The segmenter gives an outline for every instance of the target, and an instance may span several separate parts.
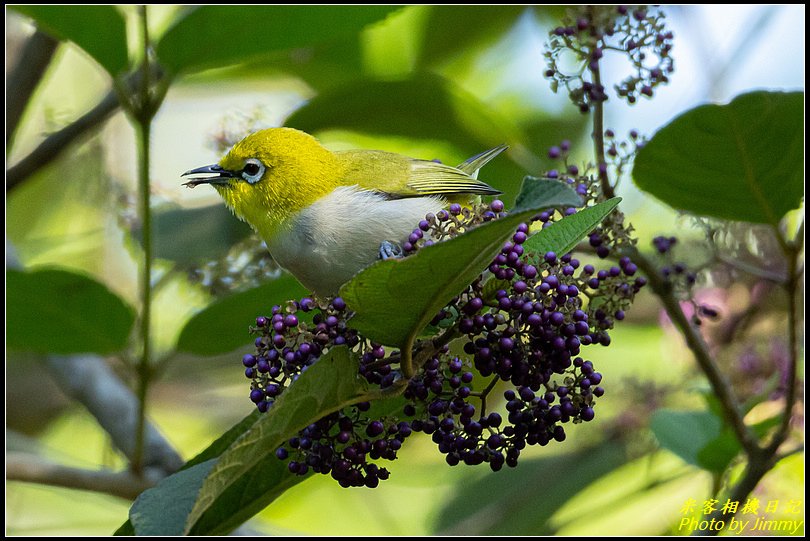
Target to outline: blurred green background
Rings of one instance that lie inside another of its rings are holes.
[[[213,300],[212,291],[191,278],[188,270],[224,253],[247,229],[223,210],[214,190],[182,188],[180,173],[220,158],[216,142],[252,127],[288,124],[316,133],[330,148],[377,148],[454,163],[503,141],[513,145],[508,157],[487,168],[485,179],[512,196],[523,176],[551,168],[546,149],[570,138],[576,155],[587,161],[590,143],[586,121],[562,95],[553,95],[544,79],[543,44],[564,8],[412,6],[398,11],[354,37],[310,46],[296,46],[220,69],[200,70],[175,80],[155,120],[152,136],[152,193],[157,222],[156,274],[162,278],[154,300],[155,347],[164,372],[151,391],[148,414],[184,458],[189,458],[252,410],[239,360],[247,348],[214,358],[176,353],[178,335],[189,318]],[[519,468],[493,477],[485,468],[447,467],[428,437],[413,437],[390,468],[392,478],[377,489],[341,489],[328,477],[317,476],[295,486],[248,524],[255,531],[270,534],[345,535],[516,534],[605,535],[676,534],[684,501],[706,499],[721,480],[659,448],[648,424],[656,408],[702,408],[702,381],[681,339],[660,316],[656,300],[645,293],[614,333],[612,346],[585,352],[606,378],[596,422],[572,428],[564,444],[526,451]],[[24,267],[60,266],[88,273],[137,307],[138,224],[135,209],[136,168],[134,132],[120,111],[7,196],[6,237]],[[723,101],[752,88],[804,89],[804,6],[664,7],[676,37],[672,83],[630,109],[615,100],[608,102],[606,124],[621,136],[633,128],[648,135],[685,109],[710,100]],[[6,367],[7,451],[23,449],[71,466],[123,468],[126,464],[91,417],[81,408],[62,397],[33,355],[9,354]],[[87,492],[12,482],[6,484],[6,533],[14,535],[109,535],[125,519],[131,502]],[[60,46],[20,125],[6,164],[14,164],[50,134],[91,108],[109,90],[109,76],[81,50],[66,42]],[[677,234],[699,260],[702,234],[690,221],[637,191],[627,179],[619,188],[623,207],[645,250],[653,236]],[[804,500],[803,454],[782,461],[756,490],[759,500]],[[25,16],[6,10],[6,70],[33,29]],[[151,33],[159,37],[184,8],[175,6],[150,6]],[[742,286],[703,293],[729,309],[746,302],[747,291]],[[759,334],[778,340],[784,326],[778,318],[763,321]],[[615,82],[625,76],[621,62],[607,57],[603,70]],[[768,402],[752,415],[768,417]],[[119,8],[128,19],[134,17],[133,7]],[[263,32],[260,23],[242,32]],[[244,328],[256,314],[244,314]]]

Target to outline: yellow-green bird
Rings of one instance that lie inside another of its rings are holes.
[[[482,153],[455,167],[427,160],[414,159],[395,153],[367,150],[330,151],[309,134],[290,128],[270,128],[253,133],[239,142],[216,164],[190,170],[182,175],[204,175],[190,180],[185,185],[212,184],[236,216],[245,221],[260,235],[278,264],[293,274],[303,285],[319,295],[332,295],[359,271],[381,257],[392,254],[391,246],[402,243],[428,213],[436,213],[451,202],[468,203],[477,195],[492,195],[501,193],[475,177],[480,168],[508,147],[503,145]]]

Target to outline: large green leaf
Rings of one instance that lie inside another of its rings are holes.
[[[161,513],[148,503],[142,508],[143,502],[160,501],[165,505],[175,488],[185,483],[185,492],[196,494],[200,488],[193,481],[196,475],[204,475],[200,472],[209,472],[211,466],[207,465],[196,470],[197,474],[190,474],[183,477],[184,481],[170,485],[152,489],[152,494],[145,499],[139,498],[133,505],[130,515],[137,514],[141,529],[157,529],[162,520]],[[257,410],[254,411],[224,433],[196,456],[184,464],[179,471],[183,471],[207,462],[211,462],[225,451],[232,443],[255,423],[262,414]],[[115,533],[115,535],[136,535],[132,520],[128,519]],[[181,520],[175,518],[174,523],[184,524],[184,516]],[[161,500],[156,494],[167,497]],[[186,510],[186,514],[191,510],[190,505]],[[144,491],[144,496],[150,490]],[[167,523],[167,528],[173,525]]]
[[[251,231],[247,224],[234,218],[233,214],[223,203],[200,208],[186,209],[173,205],[155,210],[153,217],[153,255],[158,258],[184,263],[197,262],[224,256],[232,246],[249,235]],[[141,230],[136,230],[135,235],[137,239],[141,240]]]
[[[130,522],[136,535],[163,536],[170,535],[174,536],[183,534],[183,527],[186,517],[193,507],[197,494],[205,479],[216,463],[216,459],[209,460],[192,466],[176,473],[164,479],[153,488],[145,491],[135,500],[130,512]]]
[[[527,176],[524,180],[520,191],[516,199],[513,212],[538,206],[553,207],[579,207],[583,204],[580,196],[568,185],[557,180],[531,177]]]
[[[439,139],[451,142],[472,154],[501,143],[517,143],[523,140],[520,130],[514,123],[502,117],[446,79],[434,74],[424,72],[413,74],[410,79],[398,81],[384,81],[372,79],[362,79],[316,96],[288,118],[286,124],[310,132],[329,129],[345,129],[384,135],[397,135],[427,139]]]
[[[508,215],[504,218],[482,225],[453,239],[422,248],[411,257],[380,261],[363,270],[341,288],[340,293],[350,309],[356,312],[350,322],[351,326],[361,332],[365,337],[383,344],[402,347],[433,318],[435,314],[484,270],[519,224],[531,218],[538,209]]]
[[[528,252],[532,252],[541,256],[547,252],[552,251],[558,254],[565,254],[574,248],[586,234],[593,230],[620,202],[621,198],[617,197],[580,210],[576,213],[562,219],[543,229],[529,238],[524,244],[524,249]]]
[[[218,535],[228,533],[267,506],[288,489],[308,478],[311,473],[304,476],[294,475],[289,472],[286,461],[278,460],[272,452],[235,480],[213,503],[191,529],[193,535]],[[377,418],[393,414],[402,410],[404,399],[400,397],[392,397],[374,401],[368,413],[369,418]],[[354,378],[354,373],[340,373],[341,378]],[[264,449],[263,443],[260,449]]]
[[[722,472],[739,450],[739,445],[731,438],[723,438],[723,421],[711,411],[679,411],[662,409],[655,412],[651,419],[650,426],[656,438],[661,446],[674,453],[688,463],[716,472]]]
[[[423,248],[410,257],[380,261],[362,271],[341,288],[340,294],[355,313],[350,325],[368,338],[387,345],[402,347],[426,325],[444,305],[460,292],[485,269],[518,225],[535,215],[540,209],[572,204],[572,191],[568,190],[555,192],[555,200],[529,201],[526,195],[518,197],[523,205],[520,210],[498,220],[487,223],[453,239]],[[544,251],[567,251],[597,225],[621,200],[616,198],[571,215],[532,236],[524,245],[529,251],[529,242],[539,236],[541,240],[533,243],[534,248],[541,247]],[[533,187],[523,190],[535,190],[536,179],[529,178],[525,184]],[[542,190],[536,190],[534,196],[549,195]]]
[[[72,41],[94,59],[114,77],[128,67],[128,52],[125,20],[116,7],[107,5],[16,5],[11,8],[31,18],[43,31],[59,39],[64,39]]]
[[[165,33],[157,45],[157,54],[159,61],[171,74],[186,73],[247,62],[276,51],[309,46],[359,32],[367,25],[383,18],[398,7],[381,5],[373,6],[291,6],[205,5],[192,10]]]
[[[238,476],[215,498],[191,528],[190,533],[194,535],[226,535],[266,507],[286,491],[311,476],[313,472],[301,476],[290,473],[286,462],[278,459],[272,450],[258,449],[266,454],[246,471]],[[287,437],[294,435],[292,431]]]
[[[276,458],[273,452],[262,447],[256,451],[265,455],[262,459],[236,479],[212,504],[192,528],[191,533],[197,535],[216,535],[228,533],[272,502],[285,491],[308,478],[311,473],[304,476],[294,475],[288,471],[287,463]],[[138,498],[148,503],[136,501],[130,513],[138,515],[138,520],[145,530],[161,529],[175,532],[185,524],[190,507],[184,504],[179,513],[172,511],[169,521],[162,514],[159,502],[168,507],[175,506],[176,487],[185,486],[186,490],[181,499],[184,503],[189,492],[196,498],[201,487],[202,473],[209,468],[207,462],[221,455],[265,415],[255,411],[230,429],[207,448],[184,465],[181,471],[206,463],[202,468],[197,468],[194,473],[185,475],[182,481],[149,489],[153,493],[147,498]],[[374,401],[368,413],[369,418],[379,418],[401,411],[405,400],[397,395]],[[136,535],[132,521],[128,520],[117,530],[116,535]],[[353,378],[356,374],[342,371],[339,378]]]
[[[135,317],[134,310],[125,302],[102,284],[87,276],[62,269],[46,269],[25,272],[8,269],[6,275],[6,345],[13,350],[63,354],[90,352],[105,354],[121,351],[126,345]]]
[[[727,105],[704,105],[684,113],[659,131],[638,154],[633,170],[633,176],[638,186],[676,209],[711,217],[760,223],[776,224],[786,212],[800,206],[803,194],[804,156],[804,92],[785,93],[758,91],[739,96]]]
[[[269,459],[279,462],[272,454],[278,447],[301,429],[330,413],[357,402],[382,397],[380,390],[374,389],[358,375],[359,361],[356,354],[343,347],[335,347],[299,376],[276,402],[273,407],[236,440],[222,455],[203,484],[196,502],[186,522],[185,531],[200,534],[225,533],[265,506],[282,492],[289,481],[275,464],[271,469],[280,477],[272,479],[260,492],[251,487],[249,493],[244,493],[246,479],[262,480],[267,474],[257,475],[255,469]],[[226,505],[227,513],[223,513],[220,504]]]
[[[190,319],[181,331],[177,345],[178,350],[199,355],[215,355],[230,352],[251,342],[248,332],[248,326],[254,323],[256,317],[269,314],[273,305],[301,297],[308,292],[291,275],[285,274],[278,278],[255,288],[240,292],[213,303]]]
[[[664,409],[656,411],[652,416],[650,427],[662,447],[674,453],[687,462],[712,472],[723,473],[735,457],[742,451],[742,447],[730,427],[723,422],[721,411],[711,407],[709,411],[679,411]],[[750,426],[755,436],[762,438],[781,423],[781,416],[777,414]],[[710,403],[715,401],[713,397]]]
[[[483,477],[471,476],[470,480],[462,483],[452,497],[436,515],[435,532],[443,536],[495,535],[504,536],[550,535],[555,532],[548,524],[549,519],[572,497],[596,480],[624,463],[624,451],[620,445],[613,443],[604,443],[598,446],[585,448],[573,453],[536,459],[522,460],[518,467],[488,474]]]
[[[435,65],[464,51],[487,45],[508,31],[528,8],[520,5],[470,5],[462,7],[451,5],[444,6],[430,6],[426,20],[417,65]]]

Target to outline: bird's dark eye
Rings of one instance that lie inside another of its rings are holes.
[[[259,159],[251,158],[245,162],[241,175],[248,183],[253,184],[260,181],[265,171],[265,166]]]

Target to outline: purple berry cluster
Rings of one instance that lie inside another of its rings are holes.
[[[489,205],[483,204],[476,207],[463,206],[455,203],[435,214],[431,213],[418,223],[402,247],[405,255],[413,254],[421,247],[431,245],[438,241],[449,239],[463,233],[469,229],[481,224],[503,216],[504,204],[499,200],[495,200]]]
[[[637,276],[637,266],[624,256],[617,263],[599,270],[568,254],[528,254],[523,245],[530,235],[530,224],[522,224],[487,269],[489,280],[482,276],[438,315],[433,325],[449,319],[461,338],[466,359],[450,355],[446,347],[428,360],[416,377],[411,380],[404,396],[411,401],[404,412],[413,419],[412,430],[428,433],[451,465],[488,463],[493,470],[516,465],[520,452],[526,445],[543,445],[566,438],[564,424],[593,420],[595,399],[603,395],[602,375],[580,356],[582,347],[593,344],[610,345],[609,329],[625,317],[625,311],[647,280]],[[498,218],[503,211],[503,203],[496,200],[488,206],[431,217],[421,224],[423,232],[436,234],[444,223],[453,231],[466,228],[470,222]],[[621,237],[609,228],[597,230],[588,238],[600,257],[606,258]],[[509,382],[513,387],[503,393],[503,414],[487,408],[487,397],[498,382]],[[551,226],[558,217],[575,213],[577,209],[565,209],[561,212],[541,212],[534,220],[543,227]],[[413,252],[423,245],[420,238],[410,247]],[[583,303],[584,296],[602,301]],[[576,175],[578,171],[566,165],[567,173]]]
[[[661,275],[677,295],[684,301],[692,305],[690,321],[695,325],[702,325],[704,319],[713,320],[719,318],[720,314],[715,308],[699,302],[695,298],[695,290],[698,274],[683,262],[675,260],[674,249],[679,240],[673,236],[656,236],[651,242],[662,262],[659,269]]]
[[[695,284],[697,280],[697,274],[689,270],[686,264],[682,262],[675,262],[673,259],[673,249],[677,243],[677,237],[670,237],[658,236],[653,239],[652,243],[657,252],[665,261],[660,270],[663,277],[669,281],[685,290],[691,289]]]
[[[357,404],[326,416],[303,430],[275,452],[295,475],[313,472],[331,475],[342,487],[375,487],[390,474],[378,461],[395,459],[405,439],[414,431],[429,435],[449,464],[488,465],[493,471],[516,466],[522,450],[530,445],[542,445],[566,439],[566,425],[593,421],[597,399],[605,394],[601,374],[581,354],[587,345],[610,345],[610,332],[646,281],[637,275],[636,265],[624,256],[614,264],[600,264],[623,240],[620,220],[608,221],[587,239],[596,254],[591,262],[582,261],[571,254],[535,253],[524,246],[533,232],[578,211],[574,208],[540,212],[530,223],[522,224],[480,276],[438,313],[431,323],[435,339],[416,344],[417,372],[403,387],[404,404],[382,416],[366,403]],[[401,376],[397,364],[401,354],[365,339],[351,328],[351,315],[340,297],[319,305],[310,297],[274,307],[269,317],[256,318],[256,351],[243,359],[246,376],[251,379],[250,399],[264,412],[294,379],[331,346],[346,345],[360,357],[360,374],[373,384],[390,389]],[[423,247],[452,238],[480,224],[505,216],[504,203],[499,200],[466,208],[455,204],[419,222],[402,248],[407,257]],[[575,166],[566,165],[562,182],[586,187]],[[582,194],[587,201],[597,197],[584,189]]]
[[[266,412],[293,381],[331,347],[343,345],[362,352],[363,372],[371,382],[387,387],[393,383],[395,374],[388,363],[373,369],[368,369],[369,364],[386,356],[385,348],[362,339],[346,322],[350,315],[344,302],[339,296],[318,304],[314,299],[306,297],[298,301],[291,301],[282,306],[273,306],[270,317],[260,316],[250,331],[258,335],[254,343],[256,352],[243,356],[245,376],[251,380],[249,398],[261,412]],[[305,428],[275,452],[279,460],[287,460],[290,473],[303,476],[311,472],[330,475],[343,487],[375,487],[389,476],[388,471],[373,462],[377,460],[394,460],[403,442],[412,432],[408,422],[372,415],[369,402],[362,402],[328,415]]]
[[[673,34],[665,28],[663,12],[655,8],[640,6],[580,6],[572,9],[562,25],[553,29],[550,34],[549,46],[545,54],[547,63],[545,76],[551,80],[552,90],[556,92],[560,87],[566,88],[573,103],[577,105],[583,113],[589,112],[592,104],[607,101],[608,95],[599,75],[600,63],[606,52],[616,52],[624,55],[632,65],[634,73],[616,85],[615,89],[618,96],[632,104],[641,96],[652,97],[657,86],[668,82],[668,77],[674,70],[671,54]],[[563,70],[561,59],[564,52],[573,53],[581,60],[581,68],[571,73]]]
[[[242,360],[245,369],[245,376],[251,380],[250,398],[261,412],[266,412],[285,388],[303,371],[312,364],[331,346],[346,345],[354,348],[360,341],[357,333],[346,325],[346,303],[339,297],[334,298],[324,307],[319,307],[313,299],[308,297],[297,301],[291,301],[285,306],[273,306],[270,317],[259,316],[250,331],[256,334],[254,354],[245,354]],[[303,322],[298,314],[299,310],[303,314],[313,313],[311,323]]]
[[[310,472],[330,475],[344,488],[365,486],[374,489],[381,481],[389,478],[388,470],[375,464],[373,460],[394,460],[404,441],[412,432],[408,423],[384,418],[370,418],[367,413],[371,406],[369,402],[362,402],[326,416],[302,430],[298,436],[290,439],[286,445],[276,450],[276,456],[283,461],[289,459],[288,470],[297,475],[305,475]]]
[[[450,466],[459,464],[474,465],[485,463],[494,471],[499,471],[504,465],[515,467],[522,449],[529,445],[545,445],[552,441],[562,441],[566,438],[563,423],[589,421],[594,418],[593,397],[603,395],[604,389],[598,386],[603,376],[594,370],[591,363],[578,358],[567,380],[571,387],[561,384],[530,386],[521,385],[503,392],[503,405],[498,404],[499,409],[505,406],[506,419],[496,410],[487,411],[487,396],[501,378],[489,376],[489,384],[481,391],[473,391],[475,381],[483,375],[457,356],[448,355],[446,350],[428,360],[420,374],[411,380],[405,394],[410,401],[403,413],[413,418],[411,425],[413,430],[429,434]],[[502,339],[504,346],[515,346],[507,343],[509,339]]]
[[[613,130],[608,129],[604,131],[606,160],[613,168],[613,178],[623,178],[630,168],[637,153],[646,143],[646,139],[639,135],[638,131],[634,129],[630,130],[627,138],[623,140],[617,137]],[[601,166],[607,171],[607,163]],[[600,174],[604,172],[600,170]]]

